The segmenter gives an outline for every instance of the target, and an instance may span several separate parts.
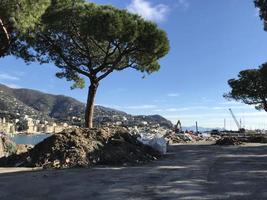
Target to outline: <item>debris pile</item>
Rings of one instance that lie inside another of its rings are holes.
[[[267,143],[267,136],[261,135],[257,135],[259,136],[250,136],[245,139],[244,142],[251,143]]]
[[[16,154],[19,154],[27,152],[33,148],[35,146],[28,144],[17,144],[16,147]]]
[[[220,135],[211,135],[213,136],[205,137],[204,136],[204,141],[213,142],[215,142],[223,137],[219,136]]]
[[[204,138],[200,136],[196,135],[192,133],[185,133],[177,134],[174,132],[169,132],[167,133],[166,133],[164,137],[168,140],[170,144],[179,143],[187,143],[200,141],[205,139]]]
[[[17,152],[17,148],[15,143],[11,140],[10,139],[9,137],[4,134],[0,134],[0,158],[3,157],[11,155],[16,153]]]
[[[139,139],[137,140],[144,144],[150,146],[158,151],[163,155],[167,153],[167,140],[163,137],[156,134],[145,133],[141,133],[141,135],[140,133],[137,139]]]
[[[19,167],[17,166],[26,167],[60,168],[86,167],[99,164],[118,165],[139,164],[154,160],[160,157],[160,153],[152,148],[139,142],[136,137],[130,134],[127,129],[119,128],[113,130],[109,129],[74,129],[66,130],[58,134],[53,135],[35,146],[34,148],[27,152],[16,155],[12,155],[8,157],[0,159],[0,166]]]
[[[216,141],[216,145],[239,145],[243,143],[238,137],[223,137],[221,138]]]
[[[156,126],[146,126],[140,127],[137,126],[133,127],[127,127],[127,128],[131,134],[147,134],[158,135],[156,136],[161,137],[163,136],[169,132],[170,132],[170,129],[164,127]]]
[[[267,143],[267,136],[261,135],[250,135],[246,136],[241,136],[237,137],[231,136],[225,136],[220,139],[219,138],[216,142],[217,145],[239,145],[245,143]]]

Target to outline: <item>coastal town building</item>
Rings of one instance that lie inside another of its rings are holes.
[[[0,118],[0,131],[2,131],[6,133],[11,133],[11,134],[15,133],[15,125],[12,123],[7,122],[5,118]]]
[[[27,117],[29,116],[25,116],[24,120],[26,121],[26,130],[20,131],[17,130],[16,123],[20,121],[17,119],[13,121],[15,122],[7,122],[6,118],[0,118],[0,132],[4,132],[8,134],[12,134],[21,133],[21,132],[29,134],[42,133],[58,133],[68,128],[72,128],[72,126],[71,126],[66,123],[53,123],[45,121],[44,123],[41,123],[40,120],[32,120],[34,119]]]

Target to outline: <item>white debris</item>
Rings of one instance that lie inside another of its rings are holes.
[[[158,135],[146,133],[141,133],[140,136],[141,137],[137,139],[144,144],[151,146],[153,148],[158,151],[162,154],[163,154],[163,155],[167,153],[167,142],[165,138],[163,137],[158,136]]]

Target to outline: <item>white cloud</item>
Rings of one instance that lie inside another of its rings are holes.
[[[203,106],[191,106],[193,107],[188,107],[172,108],[167,108],[162,111],[171,112],[178,112],[187,111],[202,110],[209,109],[209,107]]]
[[[209,109],[209,107],[205,106],[193,106],[191,107],[187,107],[188,110],[196,110]]]
[[[257,112],[240,112],[235,114],[238,116],[253,117],[260,117],[258,118],[263,117],[267,117],[267,113],[264,111],[259,111]]]
[[[216,110],[229,110],[229,108],[234,109],[246,109],[244,110],[251,109],[255,109],[255,105],[251,105],[243,104],[238,102],[234,102],[227,104],[227,101],[224,105],[224,103],[220,104],[223,106],[216,106],[211,108],[211,109]]]
[[[114,94],[116,95],[127,92],[127,90],[123,88],[116,88],[118,89],[111,90],[110,89],[109,94],[115,95]]]
[[[163,4],[152,5],[149,1],[145,0],[132,0],[132,1],[128,7],[127,5],[127,10],[130,12],[135,13],[143,17],[144,19],[158,22],[163,21],[164,21],[169,11],[169,7],[167,5]]]
[[[0,80],[14,80],[12,81],[17,80],[19,80],[19,78],[15,76],[10,75],[5,73],[0,73]]]
[[[188,108],[169,108],[164,111],[171,112],[177,112],[186,111],[190,109]]]
[[[153,110],[153,112],[162,112],[164,110],[160,109],[157,109]]]
[[[206,97],[202,97],[201,100],[206,103],[214,102],[215,101]]]
[[[220,103],[222,105],[239,105],[243,104],[243,103],[235,101],[228,101]]]
[[[168,101],[165,99],[156,99],[152,101],[155,103],[166,103]]]
[[[11,84],[13,83],[10,84],[6,83],[5,85],[8,87],[16,89],[21,88],[22,88],[22,87],[16,84]]]
[[[178,93],[170,93],[166,95],[169,97],[179,97],[181,95]]]
[[[136,105],[134,106],[126,106],[123,108],[128,109],[152,109],[158,107],[155,105]]]
[[[190,4],[189,4],[188,0],[178,0],[178,6],[181,7],[185,8],[186,10],[188,8]]]
[[[213,110],[228,110],[229,108],[234,109],[247,109],[250,107],[243,105],[245,106],[229,106],[231,107],[227,106],[220,106],[212,107]]]

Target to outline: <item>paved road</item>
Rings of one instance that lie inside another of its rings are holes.
[[[206,199],[213,200],[217,199],[252,200],[267,200],[267,146],[262,146],[252,145],[240,147],[223,147],[211,145],[177,145],[170,147],[170,154],[165,158],[145,166],[138,167],[78,169],[70,170],[59,170],[28,172],[11,172],[18,169],[0,169],[0,200],[7,200],[72,200],[89,199],[96,200],[109,199],[124,200],[128,199],[133,200],[161,200],[178,199],[185,200]]]

